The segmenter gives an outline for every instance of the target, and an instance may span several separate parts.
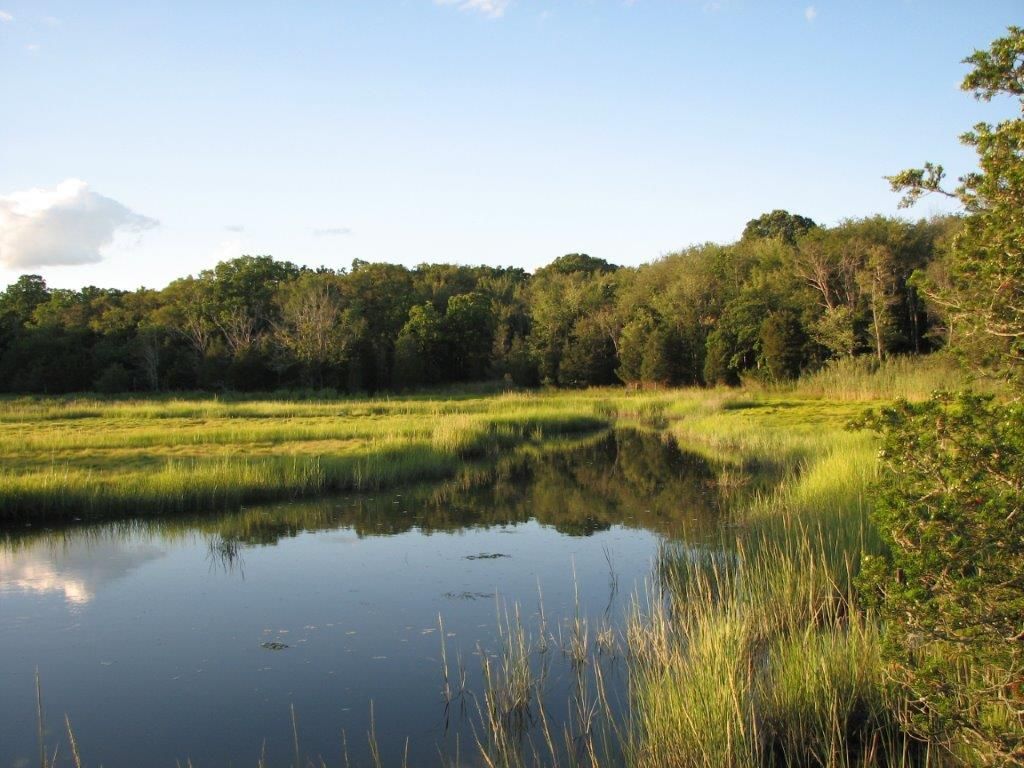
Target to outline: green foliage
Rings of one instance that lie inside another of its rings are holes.
[[[732,341],[722,329],[717,329],[708,336],[705,361],[703,372],[704,380],[710,385],[722,384],[732,386],[739,383],[738,376],[730,364],[731,358]]]
[[[743,231],[742,238],[746,240],[750,239],[777,238],[791,245],[795,243],[799,237],[818,226],[812,219],[796,214],[792,214],[784,210],[776,209],[755,219],[748,221]]]
[[[440,381],[444,339],[443,318],[430,303],[412,307],[409,311],[409,318],[398,337],[395,349],[395,382],[399,387],[425,384],[434,384]]]
[[[349,358],[357,340],[363,331],[363,320],[344,308],[337,286],[330,275],[307,273],[281,287],[276,296],[280,320],[275,324],[275,339],[286,357],[282,362],[286,365],[294,361],[301,367],[301,376],[304,384],[317,387],[325,387],[326,377],[333,372],[331,384],[338,385],[337,371]]]
[[[609,335],[599,319],[591,315],[583,315],[574,322],[568,338],[565,343],[558,371],[557,382],[562,385],[574,387],[611,384],[615,382],[615,355],[613,339]]]
[[[591,275],[615,271],[619,267],[604,260],[581,253],[571,253],[557,258],[541,270],[541,272],[568,275],[579,273]]]
[[[647,340],[655,327],[655,320],[649,311],[638,311],[632,320],[623,327],[620,333],[618,347],[619,367],[616,371],[616,375],[624,382],[628,384],[641,381],[644,356],[647,344]]]
[[[494,338],[494,328],[495,320],[490,300],[481,293],[473,292],[454,296],[448,301],[444,322],[444,332],[449,349],[450,363],[449,375],[452,380],[471,381],[483,378],[488,369]]]
[[[889,178],[894,190],[904,192],[903,204],[910,205],[927,193],[938,192],[960,200],[968,214],[954,241],[948,279],[944,284],[924,282],[926,292],[947,309],[959,345],[977,361],[996,364],[1009,376],[1020,377],[1024,361],[1024,222],[1019,214],[1024,207],[1024,119],[1019,116],[996,124],[980,123],[960,138],[977,151],[979,170],[962,177],[955,191],[942,190],[943,167],[927,163],[923,169],[908,169]],[[964,61],[972,66],[961,87],[985,102],[1004,95],[1015,99],[1024,114],[1024,89],[1021,85],[1021,72],[1024,67],[1024,28],[1010,27],[1006,36],[994,41],[988,50],[977,51]]]
[[[522,270],[426,263],[413,268],[355,260],[350,271],[302,268],[264,256],[243,256],[174,282],[162,290],[49,290],[39,276],[24,276],[0,295],[0,391],[53,393],[90,389],[115,362],[128,375],[104,379],[104,387],[125,381],[131,390],[265,390],[293,386],[369,391],[491,379],[578,387],[617,383],[662,386],[737,383],[744,378],[782,380],[814,368],[828,358],[870,353],[881,359],[894,353],[927,352],[952,333],[942,303],[919,299],[912,272],[921,267],[940,277],[950,270],[935,257],[946,252],[935,243],[949,239],[950,226],[933,222],[908,223],[880,217],[844,222],[833,228],[812,227],[802,218],[774,212],[758,220],[763,232],[730,245],[700,244],[637,268],[623,268],[584,254],[567,254],[531,275]],[[785,327],[761,326],[779,312]]]
[[[965,78],[962,85],[963,90],[973,91],[977,98],[987,101],[998,95],[1009,95],[1024,98],[1024,29],[1012,25],[1008,30],[1008,36],[994,40],[989,49],[976,51],[963,62],[972,65],[972,70]]]
[[[894,679],[904,689],[911,726],[932,738],[941,738],[977,763],[1010,765],[1024,762],[1024,478],[1024,411],[1018,403],[1003,406],[975,395],[939,396],[917,407],[902,402],[870,422],[883,434],[883,476],[875,519],[891,547],[891,559],[866,561],[865,583],[874,589],[874,601],[886,622],[885,649]],[[994,125],[980,123],[961,138],[978,152],[979,170],[963,177],[954,192],[942,190],[943,168],[931,163],[890,177],[893,188],[904,192],[903,204],[910,205],[926,193],[937,192],[959,199],[967,213],[954,238],[945,269],[914,280],[945,310],[954,344],[977,363],[993,364],[1019,385],[1024,381],[1024,180],[1024,120],[1019,117]],[[1001,95],[1016,98],[1024,111],[1024,29],[1011,27],[1006,35],[964,61],[973,67],[961,86],[985,102]]]
[[[36,308],[48,300],[50,293],[43,278],[37,275],[26,275],[21,276],[0,295],[0,319],[7,319],[19,323],[24,323],[30,320]]]
[[[850,306],[841,305],[826,308],[811,326],[810,330],[815,340],[830,353],[833,358],[840,359],[853,357],[858,348],[856,313]]]
[[[96,379],[94,383],[94,388],[97,392],[113,394],[132,390],[132,378],[130,372],[120,363],[114,362],[102,371],[102,372]]]
[[[925,351],[929,349],[928,328],[938,320],[920,300],[911,277],[915,271],[925,267],[936,258],[936,243],[946,231],[942,221],[923,221],[912,223],[878,216],[847,222],[828,230],[820,229],[803,237],[789,255],[789,267],[803,282],[814,302],[807,310],[807,331],[834,358],[870,351],[880,360],[890,354]]]
[[[641,380],[667,387],[679,379],[676,369],[681,353],[679,341],[671,329],[664,326],[658,326],[648,335],[644,349],[641,370]]]
[[[771,314],[762,321],[760,332],[760,345],[767,370],[774,381],[785,381],[794,379],[798,376],[803,364],[806,344],[806,337],[795,314],[790,311],[782,310]]]
[[[615,381],[614,372],[616,365],[614,346],[617,328],[613,314],[608,311],[614,305],[618,287],[615,273],[574,271],[570,273],[546,268],[537,272],[530,284],[529,302],[531,313],[530,347],[537,363],[541,380],[546,383],[576,386],[611,383]]]
[[[863,582],[886,625],[884,650],[895,679],[904,690],[912,726],[922,735],[967,747],[986,762],[1007,763],[1024,757],[1024,724],[1020,719],[1024,700],[1024,408],[1000,406],[980,395],[938,395],[916,406],[902,401],[867,422],[882,434],[882,472],[873,520],[890,546],[891,558],[867,558]]]

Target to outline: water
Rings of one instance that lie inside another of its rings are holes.
[[[709,467],[655,436],[620,431],[550,449],[512,454],[443,484],[247,509],[229,514],[9,532],[0,541],[0,766],[38,766],[34,670],[41,676],[48,749],[60,743],[59,764],[69,765],[63,715],[70,718],[84,761],[105,766],[170,766],[190,758],[199,766],[256,765],[263,749],[271,766],[294,763],[293,707],[303,759],[319,757],[340,766],[345,745],[353,766],[370,762],[367,734],[374,728],[385,765],[399,764],[407,748],[410,765],[475,764],[475,733],[480,733],[479,699],[467,693],[445,707],[441,647],[443,634],[453,679],[461,656],[470,690],[481,693],[481,653],[496,659],[503,644],[497,630],[518,604],[527,630],[539,632],[542,604],[551,649],[532,658],[549,670],[545,696],[556,729],[567,715],[577,675],[558,644],[568,644],[576,605],[589,620],[591,647],[599,625],[619,628],[631,596],[651,580],[659,546],[668,539],[703,548],[715,538],[715,506]],[[624,661],[617,652],[599,657],[613,701],[625,695]]]

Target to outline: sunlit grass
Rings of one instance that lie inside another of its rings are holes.
[[[422,400],[338,400],[314,402],[183,400],[14,399],[0,401],[0,516],[8,519],[175,512],[230,508],[244,502],[307,496],[341,490],[363,490],[454,475],[465,460],[522,444],[598,429],[609,424],[608,413],[599,409],[600,400],[555,394]]]
[[[857,395],[831,400],[812,396],[799,387],[773,392],[711,392],[706,397],[684,394],[667,408],[668,428],[684,449],[701,452],[719,466],[720,483],[728,503],[721,549],[711,554],[668,543],[659,562],[660,590],[636,609],[628,635],[633,658],[633,697],[627,753],[631,764],[641,766],[881,766],[944,765],[942,753],[903,734],[898,714],[903,705],[890,693],[880,652],[879,625],[859,607],[855,578],[863,552],[881,552],[882,544],[868,517],[877,451],[873,436],[846,426],[867,408],[885,402],[879,392],[857,387]],[[904,382],[903,394],[919,384]]]
[[[881,362],[870,356],[850,357],[832,361],[819,371],[805,376],[795,383],[775,388],[777,392],[787,392],[834,401],[864,401],[901,398],[911,400],[923,400],[936,390],[957,390],[967,388],[996,393],[1003,387],[997,379],[971,372],[946,353],[939,353],[926,356],[898,356],[887,358]]]

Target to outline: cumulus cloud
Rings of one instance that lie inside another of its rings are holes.
[[[474,11],[493,18],[498,18],[504,15],[507,8],[510,4],[512,0],[434,0],[437,5],[456,6],[459,10],[468,11]]]
[[[815,6],[812,5],[805,8],[804,14],[805,18],[808,22],[812,22],[817,18],[818,12]]]
[[[352,234],[352,230],[347,227],[331,227],[333,228],[314,229],[313,232],[314,236],[319,237],[325,237],[344,236]]]
[[[6,11],[0,10],[0,23],[8,23],[13,21],[14,19],[13,15]]]
[[[78,179],[68,179],[49,189],[37,188],[0,196],[0,264],[10,268],[97,263],[102,260],[102,249],[111,244],[118,233],[140,233],[158,225],[157,221],[134,212],[119,202],[94,192],[85,182]]]

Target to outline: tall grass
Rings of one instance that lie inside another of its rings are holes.
[[[879,552],[882,545],[868,518],[870,487],[875,471],[875,446],[870,435],[844,430],[844,424],[860,407],[774,394],[746,394],[675,404],[676,419],[668,427],[684,446],[712,456],[726,472],[760,474],[762,481],[730,501],[719,555],[708,556],[683,545],[666,545],[659,562],[660,584],[634,612],[628,634],[633,657],[633,704],[627,749],[628,763],[638,766],[821,766],[829,768],[944,765],[946,757],[933,746],[920,744],[901,730],[901,706],[887,684],[876,621],[860,609],[854,581],[863,551]]]
[[[232,508],[246,502],[293,498],[344,490],[362,490],[454,476],[467,459],[561,436],[597,430],[608,424],[608,414],[599,412],[594,401],[541,395],[453,400],[351,401],[283,403],[279,402],[164,401],[0,400],[0,520],[30,519],[34,520],[131,514],[148,514]]]
[[[926,356],[898,356],[887,358],[880,362],[870,356],[848,357],[831,361],[819,371],[803,377],[793,385],[780,386],[778,390],[837,401],[858,401],[901,398],[920,401],[936,390],[954,390],[966,388],[995,392],[1001,387],[998,380],[973,374],[947,354],[940,353]]]

